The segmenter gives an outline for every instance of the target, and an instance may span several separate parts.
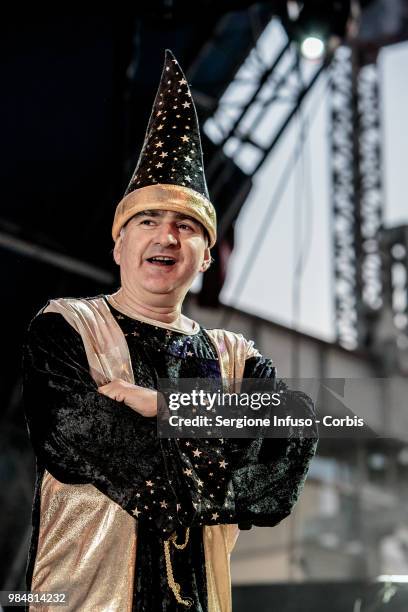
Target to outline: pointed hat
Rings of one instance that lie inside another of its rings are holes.
[[[170,50],[166,50],[164,67],[147,129],[143,146],[134,173],[122,199],[117,206],[111,234],[116,242],[121,229],[135,213],[148,209],[162,209],[185,213],[200,222],[207,231],[210,240],[209,247],[216,243],[216,212],[209,198],[204,171],[201,142],[197,114],[187,81],[177,61]]]

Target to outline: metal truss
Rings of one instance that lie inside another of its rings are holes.
[[[342,46],[336,51],[331,66],[331,98],[332,196],[334,259],[334,282],[336,333],[338,342],[348,349],[367,346],[372,324],[382,307],[382,264],[380,246],[380,232],[383,223],[382,216],[381,142],[378,77],[377,65],[373,63],[362,65],[360,52],[357,48]]]
[[[384,304],[384,309],[391,313],[392,330],[384,330],[388,337],[394,332],[398,349],[407,351],[408,347],[408,225],[403,225],[395,227],[388,228],[383,231],[381,235],[381,248],[384,265],[383,270]]]
[[[221,239],[236,217],[248,194],[248,182],[262,166],[268,156],[280,140],[304,99],[328,64],[330,58],[321,63],[312,73],[303,74],[298,48],[286,40],[272,58],[268,58],[265,52],[265,43],[261,37],[258,41],[225,93],[212,117],[207,120],[206,131],[217,147],[212,157],[207,161],[206,174],[212,197],[216,201],[231,178],[231,162],[242,169],[248,181],[243,180],[242,189],[236,189],[236,195],[219,215],[218,235]],[[268,121],[266,117],[280,117],[278,121]]]

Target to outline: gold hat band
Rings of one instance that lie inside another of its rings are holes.
[[[209,247],[215,246],[216,238],[216,215],[215,208],[209,200],[195,190],[180,185],[164,184],[154,184],[137,189],[127,194],[119,203],[116,208],[112,230],[112,237],[115,242],[118,237],[121,229],[132,216],[144,210],[166,210],[184,213],[199,221],[207,230],[210,241]]]

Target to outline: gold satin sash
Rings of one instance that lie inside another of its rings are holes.
[[[219,524],[203,527],[203,537],[206,565],[208,603],[210,612],[232,612],[232,605],[230,563],[230,556],[237,540],[239,533],[238,524]],[[206,330],[214,344],[218,355],[222,379],[229,382],[242,380],[246,359],[253,356],[261,356],[258,350],[254,348],[252,341],[247,341],[242,335],[220,329]]]
[[[137,545],[137,523],[126,511],[91,484],[81,484],[75,485],[62,483],[45,470],[41,486],[40,519],[38,545],[33,572],[31,590],[53,592],[68,591],[68,605],[63,607],[66,612],[96,612],[102,611],[123,612],[132,610],[133,587]],[[81,335],[89,364],[90,372],[98,386],[118,377],[134,384],[134,380],[127,343],[122,341],[123,333],[103,299],[92,300],[61,299],[50,301],[44,312],[59,312]],[[44,606],[30,606],[30,610],[45,612],[55,607]]]
[[[48,591],[68,590],[68,605],[63,608],[68,612],[79,610],[86,612],[104,611],[115,612],[131,611],[132,604],[137,543],[137,521],[117,504],[90,484],[69,485],[60,482],[45,469],[41,487],[40,523],[37,553],[34,566],[31,590]],[[99,386],[117,377],[135,384],[128,346],[124,335],[104,299],[60,298],[49,302],[43,312],[61,313],[82,337],[92,377]],[[231,592],[230,556],[239,534],[238,525],[219,524],[203,527],[203,532],[209,612],[232,612]],[[242,378],[246,358],[261,354],[241,334],[215,329],[207,331],[217,351],[222,378],[228,380]],[[30,606],[30,610],[49,611],[49,606]]]

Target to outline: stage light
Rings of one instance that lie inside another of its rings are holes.
[[[325,45],[322,39],[316,36],[307,36],[303,41],[300,48],[302,54],[306,59],[313,60],[317,60],[321,58],[324,54],[325,50]]]
[[[337,47],[346,36],[352,20],[351,0],[314,0],[309,2],[291,1],[286,2],[285,8],[280,17],[289,39],[298,46],[303,57],[312,60],[320,60],[330,51]]]

